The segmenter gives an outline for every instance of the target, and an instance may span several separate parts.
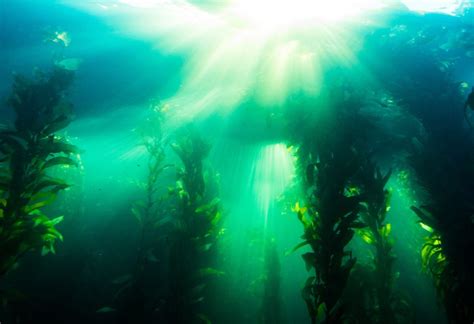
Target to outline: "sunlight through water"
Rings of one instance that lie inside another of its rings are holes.
[[[360,47],[365,28],[374,25],[384,25],[383,14],[398,9],[404,5],[415,11],[426,12],[454,12],[461,4],[460,0],[330,0],[237,0],[215,1],[164,0],[74,1],[63,0],[67,3],[101,16],[124,35],[152,42],[158,50],[166,54],[178,55],[183,58],[183,66],[178,76],[181,81],[178,91],[171,98],[163,98],[170,104],[174,120],[183,123],[198,117],[205,117],[213,113],[228,114],[245,101],[253,101],[255,105],[270,108],[283,106],[291,96],[317,96],[323,81],[324,71],[334,66],[357,66],[355,55]],[[158,80],[160,71],[156,71]]]
[[[252,184],[254,195],[258,199],[257,204],[258,204],[259,214],[263,216],[264,228],[267,228],[269,214],[273,203],[282,195],[293,179],[294,173],[294,162],[292,157],[285,144],[280,143],[266,145],[262,147],[259,152],[252,171]]]
[[[77,5],[100,15],[125,35],[150,41],[162,52],[182,56],[184,64],[179,76],[182,81],[177,93],[168,100],[177,120],[184,122],[197,117],[205,117],[216,112],[223,114],[230,113],[245,100],[254,100],[256,104],[266,107],[280,107],[291,95],[317,95],[321,85],[324,70],[331,66],[356,65],[354,54],[362,41],[353,25],[361,27],[376,23],[365,13],[385,8],[384,2],[371,0],[357,0],[349,2],[342,0],[325,1],[303,0],[288,1],[282,0],[237,0],[206,5],[181,0],[169,1],[138,1],[129,0],[112,3],[104,2]]]

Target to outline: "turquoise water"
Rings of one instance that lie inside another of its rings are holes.
[[[60,1],[4,0],[0,6],[0,94],[4,99],[0,113],[0,224],[2,323],[471,323],[473,311],[471,298],[473,233],[472,210],[472,126],[474,70],[474,16],[471,1],[263,1]],[[55,152],[45,144],[48,140],[74,144],[78,150]],[[45,128],[64,116],[68,122],[47,134]],[[55,157],[72,158],[49,168],[41,164]],[[69,185],[39,187],[38,183],[50,178]],[[37,234],[44,226],[54,226],[53,237]],[[52,82],[57,75],[73,80],[71,85]],[[23,75],[34,81],[23,85],[16,76]],[[24,234],[17,234],[14,226],[25,226]],[[37,169],[30,178],[22,175]],[[34,84],[43,86],[33,94]]]

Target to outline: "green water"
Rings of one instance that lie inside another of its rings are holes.
[[[5,100],[0,111],[0,323],[272,323],[470,323],[473,310],[468,296],[472,283],[472,162],[473,142],[469,116],[474,103],[470,89],[474,81],[473,3],[393,1],[326,2],[244,1],[46,1],[41,4],[21,0],[0,4],[1,67],[0,94]],[[77,148],[54,148],[67,143]]]

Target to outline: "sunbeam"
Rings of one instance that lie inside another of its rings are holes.
[[[175,95],[167,100],[173,110],[175,119],[181,122],[218,112],[224,114],[229,113],[245,100],[254,100],[257,105],[268,107],[282,106],[291,95],[316,95],[321,87],[324,70],[333,65],[344,66],[356,64],[354,54],[361,40],[357,33],[365,26],[374,23],[368,12],[383,9],[383,2],[370,0],[358,0],[349,4],[345,0],[323,1],[295,0],[297,2],[262,0],[258,1],[240,0],[228,1],[211,6],[195,5],[188,1],[137,1],[127,0],[115,5],[104,3],[93,8],[94,12],[105,15],[114,26],[118,26],[123,33],[152,41],[161,51],[184,56],[184,64],[181,74],[182,81],[181,86]]]
[[[294,175],[294,165],[293,158],[287,149],[285,144],[280,143],[269,144],[261,148],[252,170],[252,187],[255,197],[259,197],[257,202],[260,216],[262,215],[265,229],[267,227],[269,214],[272,205],[288,186]]]
[[[160,51],[182,56],[184,64],[180,73],[181,85],[176,93],[166,100],[171,107],[170,120],[180,123],[215,113],[228,114],[243,102],[251,100],[257,105],[265,107],[278,107],[284,105],[289,97],[296,96],[317,96],[323,81],[324,72],[334,66],[357,66],[355,57],[368,26],[383,24],[383,13],[404,5],[416,11],[452,11],[461,5],[459,0],[416,1],[412,0],[397,1],[393,0],[331,0],[257,0],[198,1],[182,0],[132,0],[85,2],[65,1],[104,17],[123,34],[153,42]]]

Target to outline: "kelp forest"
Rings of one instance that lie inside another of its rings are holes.
[[[41,3],[8,0],[0,6],[0,101],[0,324],[58,323],[281,324],[338,324],[473,323],[474,261],[474,10],[470,1],[427,1],[426,5],[412,0],[343,2],[242,0],[210,1],[47,1]]]

